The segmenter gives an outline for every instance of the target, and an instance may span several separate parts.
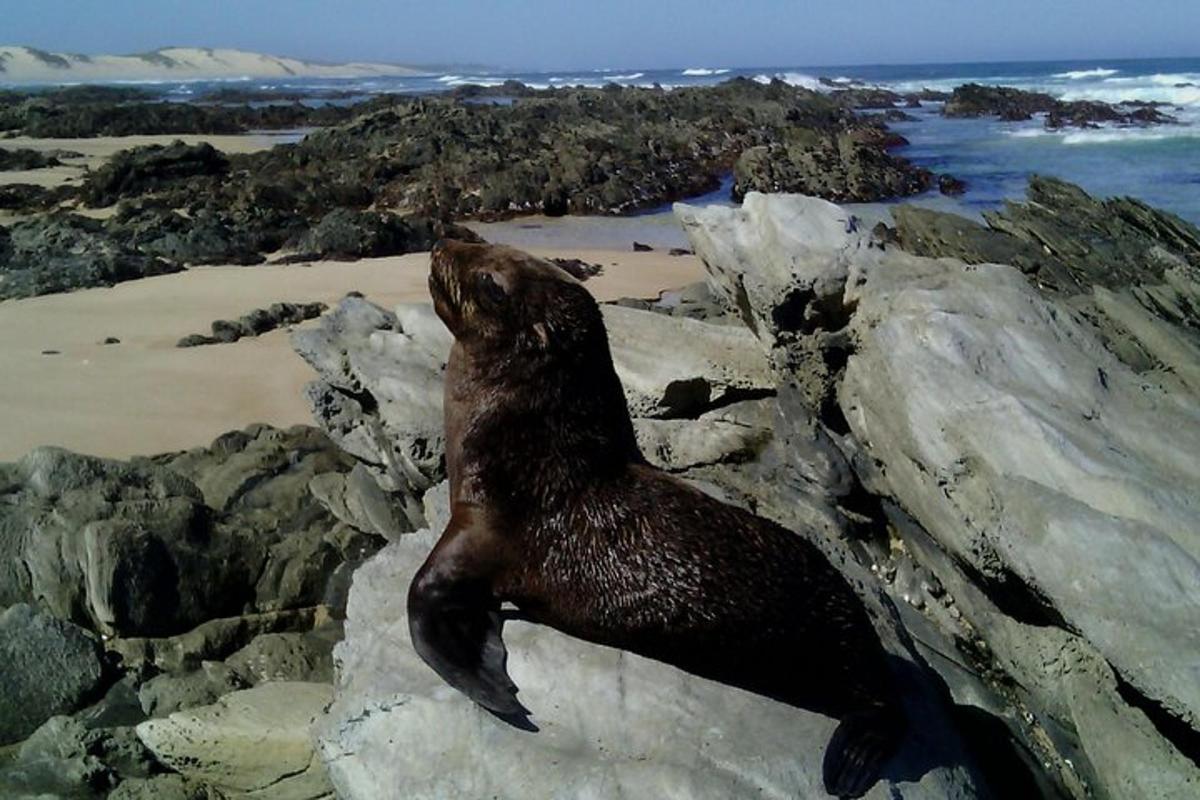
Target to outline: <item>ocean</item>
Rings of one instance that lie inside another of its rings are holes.
[[[674,87],[708,85],[739,76],[764,81],[774,78],[822,91],[830,90],[822,77],[847,85],[873,85],[904,92],[928,88],[948,91],[967,81],[1047,92],[1067,100],[1154,101],[1169,104],[1163,111],[1177,117],[1182,124],[1147,128],[1109,126],[1086,130],[1045,131],[1039,119],[1023,122],[942,118],[937,102],[909,111],[918,121],[890,124],[912,144],[896,152],[927,168],[966,180],[969,191],[958,199],[933,193],[908,200],[974,217],[1008,199],[1023,197],[1028,175],[1040,173],[1065,178],[1100,196],[1131,195],[1200,225],[1200,58],[1169,59],[1065,61],[816,67],[790,66],[737,68],[708,65],[655,70],[626,67],[589,71],[444,73],[417,77],[353,79],[286,79],[222,81],[220,86],[303,93],[314,103],[347,102],[382,93],[430,93],[468,84],[496,86],[513,79],[534,87],[625,85]],[[626,220],[573,223],[583,245],[640,237],[652,244],[676,246],[684,242],[663,209]],[[485,227],[514,244],[536,246],[566,223],[528,221]],[[159,84],[168,99],[187,100],[212,89],[213,82]],[[860,209],[868,217],[887,214],[885,204]],[[699,202],[728,202],[727,194],[713,193]]]

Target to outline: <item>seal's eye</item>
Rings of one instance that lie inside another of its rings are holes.
[[[479,272],[475,279],[480,299],[486,305],[495,307],[503,303],[507,298],[505,290],[495,279],[490,272]]]

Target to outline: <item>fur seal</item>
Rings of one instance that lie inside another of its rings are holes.
[[[622,386],[614,369],[599,306],[582,284],[551,263],[502,246],[443,241],[434,249],[429,284],[436,311],[455,337],[444,386],[451,517],[446,530],[411,583],[407,609],[416,652],[447,682],[496,715],[529,724],[505,665],[507,653],[501,638],[500,605],[511,602],[524,616],[586,640],[624,649],[840,719],[823,758],[825,789],[837,797],[858,797],[871,787],[906,727],[881,644],[860,599],[816,546],[781,526],[719,501],[646,463],[637,445]]]

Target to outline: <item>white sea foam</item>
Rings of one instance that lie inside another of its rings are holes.
[[[829,87],[822,84],[818,78],[806,74],[792,72],[776,73],[771,75],[761,74],[755,76],[754,81],[765,84],[775,80],[780,80],[792,86],[818,91],[828,91]]]
[[[609,75],[604,75],[603,78],[608,81],[626,81],[635,80],[644,77],[644,72],[636,72],[636,73]]]
[[[726,74],[731,70],[727,68],[686,68],[680,73],[685,76],[694,77],[701,77]]]
[[[1069,71],[1052,75],[1055,78],[1070,80],[1083,80],[1091,78],[1104,78],[1118,74],[1121,70],[1100,67],[1092,69],[1086,70]]]
[[[436,78],[436,81],[442,83],[453,83],[457,81],[461,80],[461,76],[451,74],[447,74],[440,77]]]

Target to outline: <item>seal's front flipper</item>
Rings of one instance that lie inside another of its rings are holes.
[[[823,781],[827,793],[838,798],[858,798],[865,794],[875,783],[884,764],[896,750],[904,724],[902,715],[891,709],[879,708],[868,711],[852,713],[844,718],[834,732],[826,749],[823,761]]]
[[[507,652],[500,635],[499,612],[472,600],[471,593],[459,587],[423,587],[415,581],[410,591],[409,608],[410,631],[415,649],[425,662],[450,684],[487,709],[503,716],[529,714],[516,697],[517,688],[506,672]]]
[[[516,698],[517,688],[506,671],[507,652],[501,637],[500,602],[492,595],[487,577],[490,568],[487,556],[489,533],[479,518],[468,509],[457,508],[445,533],[414,578],[408,594],[408,614],[411,638],[418,655],[448,683],[485,708],[507,719],[525,717],[529,713]]]

